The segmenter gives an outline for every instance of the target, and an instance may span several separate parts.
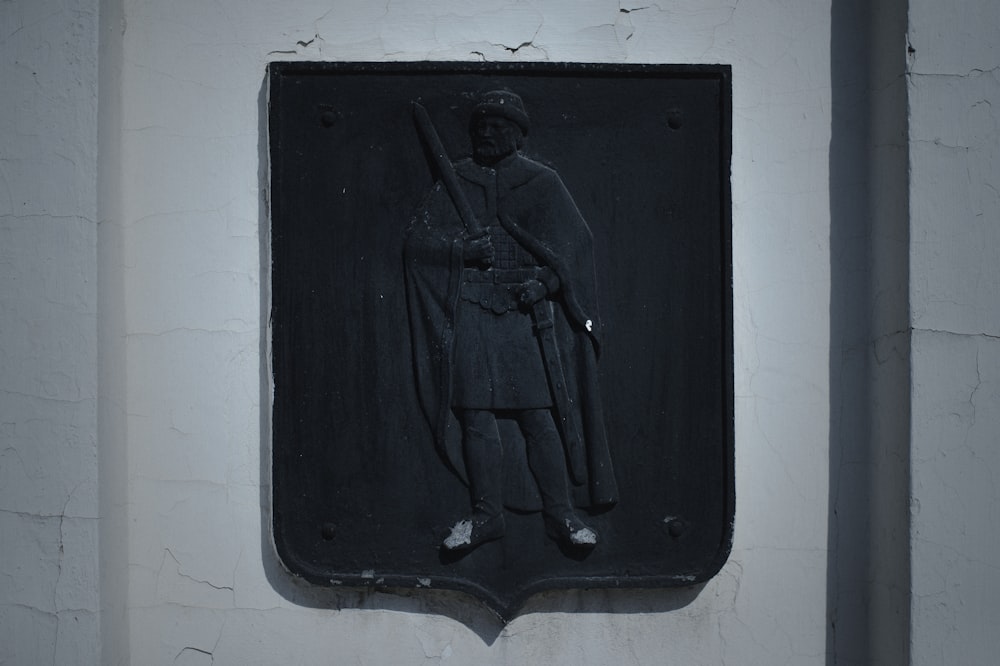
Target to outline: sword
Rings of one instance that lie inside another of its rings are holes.
[[[549,304],[543,299],[532,306],[532,319],[539,341],[548,381],[555,403],[556,420],[562,437],[571,475],[578,484],[586,480],[586,465],[581,432],[574,415],[573,402],[566,381],[554,329],[554,322]],[[413,102],[414,117],[418,130],[428,146],[446,189],[466,229],[472,237],[483,236],[487,231],[476,216],[460,185],[452,163],[448,157],[441,141],[424,107],[417,102]]]

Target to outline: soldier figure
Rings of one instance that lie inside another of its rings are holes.
[[[439,448],[469,484],[472,514],[456,523],[442,545],[447,550],[467,550],[504,535],[503,455],[513,455],[501,440],[497,418],[515,420],[523,438],[527,462],[541,498],[547,533],[568,547],[591,548],[599,542],[597,532],[585,523],[574,508],[573,485],[587,490],[586,506],[607,507],[617,502],[617,491],[609,457],[597,380],[600,334],[591,233],[556,171],[520,155],[530,124],[520,96],[506,90],[484,93],[474,108],[470,125],[474,157],[453,164],[457,194],[440,182],[431,190],[407,233],[405,251],[408,297],[418,389]],[[480,228],[470,230],[456,199],[465,199]]]

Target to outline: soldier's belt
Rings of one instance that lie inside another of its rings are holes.
[[[460,291],[461,299],[479,306],[498,315],[519,310],[519,299],[518,288],[524,281],[535,278],[538,274],[539,268],[528,268],[526,269],[491,269],[487,270],[467,269],[463,270],[463,281]]]
[[[530,279],[538,279],[541,270],[540,266],[516,269],[489,269],[485,270],[473,268],[467,268],[463,270],[462,283],[488,283],[497,284],[518,285]]]

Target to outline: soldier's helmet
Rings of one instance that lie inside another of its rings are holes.
[[[472,112],[471,122],[472,126],[480,119],[486,117],[503,117],[517,124],[524,135],[528,135],[529,119],[520,96],[507,90],[496,90],[482,94]]]

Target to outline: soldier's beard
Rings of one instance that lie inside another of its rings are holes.
[[[492,165],[515,152],[517,147],[516,140],[480,140],[475,142],[473,154],[474,159],[477,163],[487,165]]]

